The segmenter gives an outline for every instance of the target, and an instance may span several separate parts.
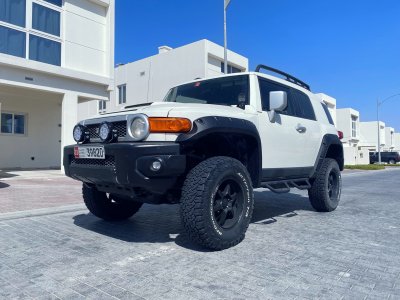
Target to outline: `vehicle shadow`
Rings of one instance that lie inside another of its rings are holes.
[[[9,178],[15,177],[19,175],[16,175],[9,172],[11,171],[7,170],[0,170],[0,179]]]
[[[193,250],[203,252],[208,252],[208,250],[196,245],[189,240],[180,222],[179,209],[179,205],[144,205],[140,211],[129,220],[118,222],[107,222],[99,219],[91,214],[81,214],[73,217],[75,225],[80,227],[109,237],[127,242],[136,243],[160,243],[173,242],[182,247]],[[267,191],[255,191],[255,203],[253,217],[251,223],[258,225],[265,226],[277,222],[277,217],[293,217],[297,216],[296,211],[313,211],[307,197],[297,194],[277,194]]]
[[[0,182],[0,189],[6,188],[11,186],[10,185],[2,182]]]

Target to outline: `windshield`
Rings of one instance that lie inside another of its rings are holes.
[[[240,102],[247,104],[249,103],[249,79],[248,75],[240,75],[238,76],[232,76],[200,81],[179,86],[171,89],[164,100],[166,102],[193,103],[224,105],[236,105]]]

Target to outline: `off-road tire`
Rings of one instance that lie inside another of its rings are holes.
[[[336,209],[339,203],[341,194],[341,175],[340,171],[339,166],[336,160],[328,158],[325,158],[312,183],[311,187],[308,191],[310,202],[312,206],[316,211],[321,212],[330,212]],[[330,193],[330,176],[333,176],[335,186],[331,187],[333,190],[331,196]]]
[[[143,204],[123,197],[98,191],[95,187],[91,187],[83,183],[82,191],[84,202],[89,211],[95,216],[107,221],[119,221],[127,219],[131,217],[136,213],[137,213]]]
[[[180,212],[182,223],[190,239],[194,242],[206,248],[214,250],[220,250],[232,247],[238,244],[243,240],[253,213],[254,200],[252,184],[250,177],[247,170],[242,163],[235,159],[228,157],[213,157],[202,162],[192,169],[187,176],[182,189]],[[222,220],[225,216],[225,222],[222,226],[230,222],[232,227],[221,227]],[[225,200],[230,203],[223,209],[224,205],[222,204]],[[229,195],[224,193],[227,188],[229,184]],[[221,210],[217,209],[221,204]],[[221,198],[221,194],[226,195]],[[224,192],[220,190],[224,188]]]

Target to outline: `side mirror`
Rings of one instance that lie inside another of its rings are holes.
[[[287,106],[287,93],[283,91],[272,91],[274,92],[270,92],[270,105],[269,110],[272,111],[278,111],[276,112],[283,111]]]
[[[268,114],[271,122],[275,122],[276,112],[279,112],[285,110],[287,106],[287,92],[283,91],[272,91],[269,96],[270,102],[269,100],[269,105]]]

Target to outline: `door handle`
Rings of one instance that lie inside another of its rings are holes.
[[[308,129],[304,126],[300,124],[298,124],[296,128],[296,130],[300,133],[305,133],[307,130]]]

